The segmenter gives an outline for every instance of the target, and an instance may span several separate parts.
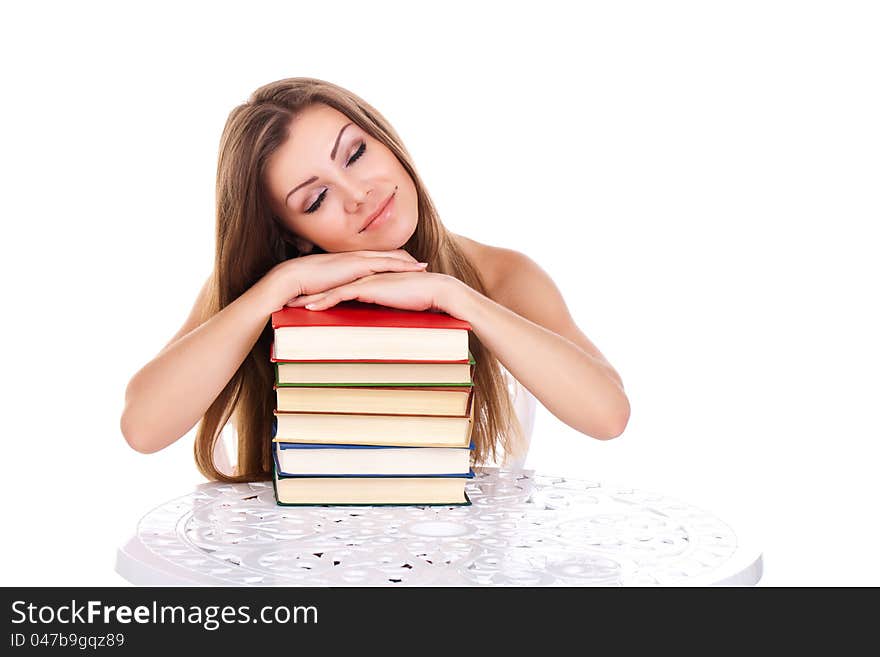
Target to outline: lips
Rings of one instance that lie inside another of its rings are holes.
[[[368,217],[366,221],[363,225],[359,232],[363,232],[375,219],[381,215],[395,195],[397,190],[395,187],[395,191],[377,207],[377,209]]]

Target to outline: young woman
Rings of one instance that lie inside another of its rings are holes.
[[[271,479],[270,434],[275,400],[269,351],[272,338],[270,314],[284,306],[304,306],[316,312],[350,299],[410,310],[439,310],[471,323],[470,347],[475,359],[474,464],[493,460],[498,452],[518,454],[524,442],[499,363],[559,419],[584,434],[603,440],[619,436],[628,422],[630,407],[619,375],[573,321],[558,290],[548,275],[525,254],[476,242],[445,229],[401,139],[378,111],[349,91],[320,79],[291,78],[264,85],[230,113],[220,143],[216,193],[216,251],[214,268],[196,300],[188,319],[161,352],[134,375],[127,387],[121,429],[128,443],[143,454],[158,451],[180,438],[201,420],[195,443],[196,466],[210,480],[247,481]],[[238,464],[233,474],[219,470],[214,461],[214,445],[230,418],[238,433]]]

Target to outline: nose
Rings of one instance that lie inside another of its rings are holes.
[[[359,208],[366,200],[372,189],[370,184],[364,181],[350,179],[348,180],[340,180],[339,186],[343,191],[345,201],[344,204],[346,211],[352,213],[357,212]]]

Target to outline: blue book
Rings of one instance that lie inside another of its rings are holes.
[[[273,442],[273,454],[279,474],[283,476],[322,476],[327,477],[350,476],[464,476],[470,471],[471,453],[474,447],[473,441],[467,448],[435,447],[397,447],[343,444],[290,443]]]

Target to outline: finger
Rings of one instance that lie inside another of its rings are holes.
[[[323,298],[326,294],[326,292],[322,293],[318,293],[309,295],[303,295],[290,300],[286,305],[289,307],[302,307],[311,302]]]
[[[307,303],[322,298],[327,294],[333,290],[326,290],[322,292],[316,293],[310,295],[306,295],[301,297],[299,297]]]
[[[416,259],[402,249],[387,251],[363,251],[357,252],[367,258],[393,258],[409,262],[416,262]]]
[[[371,302],[371,300],[361,298],[360,294],[361,290],[354,286],[343,286],[329,293],[319,300],[308,304],[305,307],[310,310],[324,310],[344,301],[353,300],[359,300]]]
[[[392,251],[391,253],[410,261],[417,262],[418,260],[403,248]]]
[[[424,271],[427,267],[427,263],[422,263],[406,261],[398,258],[389,258],[380,259],[375,259],[368,261],[369,271],[373,272],[388,271]]]

